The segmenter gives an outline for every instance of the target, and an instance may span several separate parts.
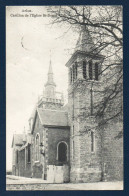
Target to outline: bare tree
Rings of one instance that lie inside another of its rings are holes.
[[[90,54],[92,53],[93,55],[102,54],[104,57],[103,65],[103,69],[98,73],[103,76],[103,82],[104,86],[103,90],[98,91],[94,91],[94,82],[92,83],[91,90],[91,97],[93,92],[97,95],[102,95],[100,100],[94,103],[93,99],[91,99],[91,114],[96,116],[99,120],[99,125],[97,126],[102,126],[112,120],[118,120],[118,119],[122,121],[122,114],[123,108],[122,110],[123,103],[122,105],[123,85],[123,47],[122,12],[122,6],[59,6],[57,7],[49,7],[47,11],[56,17],[52,18],[52,24],[57,24],[62,25],[66,24],[68,28],[72,28],[77,30],[81,27],[87,28],[91,36],[94,43],[91,49]],[[88,114],[87,113],[83,113],[83,116]],[[120,132],[117,137],[121,136]]]

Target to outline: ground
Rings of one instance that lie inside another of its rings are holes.
[[[9,175],[7,175],[6,178],[6,190],[123,190],[123,183],[122,181],[112,182],[105,182],[87,183],[76,183],[78,184],[72,183],[56,184],[52,184],[44,180],[40,179],[34,179],[21,177]]]

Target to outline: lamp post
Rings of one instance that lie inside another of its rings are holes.
[[[45,155],[45,147],[41,141],[40,146],[40,152],[44,157]]]
[[[45,147],[42,142],[41,142],[39,146],[40,146],[40,154],[44,155],[43,156],[43,173],[42,178],[45,179]]]

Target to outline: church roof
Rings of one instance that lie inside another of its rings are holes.
[[[23,134],[15,134],[13,135],[12,148],[13,146],[14,145],[22,145],[23,143]]]
[[[31,143],[31,134],[15,134],[13,135],[12,148],[15,144],[15,146],[22,146],[23,145],[24,147],[24,142],[26,142],[26,144]]]
[[[31,115],[30,116],[29,120],[32,119],[34,119],[37,106],[37,104],[36,104],[32,111]]]
[[[24,149],[30,144],[31,144],[31,134],[30,133],[26,135],[27,137],[26,143],[19,149],[20,151]]]
[[[71,57],[66,64],[66,68],[67,67],[72,64],[78,54],[90,56],[93,57],[91,56],[95,57],[96,56],[98,58],[103,58],[105,57],[101,55],[96,47],[96,45],[95,45],[88,29],[86,26],[82,26],[80,32],[79,37],[76,44],[74,51]]]
[[[39,108],[37,109],[39,116],[40,120],[42,125],[51,126],[69,126],[68,121],[68,113],[64,111],[56,110],[50,110]]]
[[[81,29],[78,40],[76,44],[75,51],[74,51],[75,53],[78,49],[78,51],[87,52],[87,53],[92,51],[93,50],[95,46],[93,42],[92,38],[87,27],[85,26],[84,25]]]

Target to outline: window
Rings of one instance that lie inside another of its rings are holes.
[[[75,79],[75,65],[73,65],[73,83]]]
[[[86,79],[86,63],[87,62],[83,61],[83,78]]]
[[[77,70],[78,72],[77,68],[78,70],[78,65],[76,61],[75,64],[75,77],[77,80],[77,73],[78,75]]]
[[[95,132],[91,131],[91,152],[94,152],[94,133]]]
[[[39,161],[39,134],[36,135],[35,149],[36,151],[35,150],[35,155],[36,161]]]
[[[73,78],[72,69],[70,69],[70,72],[71,82],[72,84]]]
[[[28,163],[31,162],[31,146],[32,145],[28,144]]]
[[[92,61],[90,61],[89,64],[89,79],[92,80],[93,79],[92,68]]]
[[[95,63],[95,80],[98,80],[98,63]]]
[[[67,153],[68,149],[67,148],[67,144],[64,142],[60,142],[57,147],[58,159],[59,162],[66,162],[67,160]]]
[[[74,138],[72,141],[72,159],[74,159]]]
[[[72,82],[70,83],[75,82],[73,81],[77,79],[77,75],[78,73],[77,72],[78,66],[76,61],[72,68],[70,68],[70,82]]]
[[[74,158],[74,124],[71,129],[71,154],[73,160]]]
[[[18,149],[16,152],[16,163],[18,163]]]
[[[73,124],[72,136],[74,136],[74,126]]]

